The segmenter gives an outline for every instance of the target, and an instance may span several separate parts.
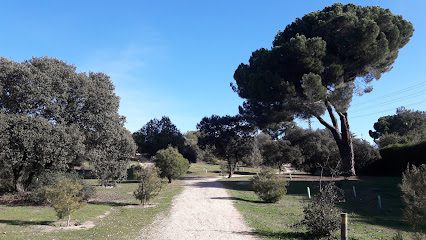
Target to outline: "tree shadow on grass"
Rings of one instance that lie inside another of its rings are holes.
[[[234,197],[213,197],[210,199],[226,200],[242,201],[246,202],[255,203],[263,204],[267,204],[266,202],[258,200],[242,199],[244,198]]]
[[[260,230],[255,232],[256,235],[264,238],[268,238],[285,239],[299,239],[301,240],[312,239],[307,233],[301,232],[276,232],[264,231]]]
[[[55,222],[53,221],[34,221],[16,220],[8,220],[0,219],[0,224],[4,224],[13,225],[21,226],[38,225],[49,225]]]
[[[135,206],[140,204],[124,202],[104,201],[91,201],[87,203],[89,204],[98,205],[107,205],[113,207],[118,207],[131,206]]]

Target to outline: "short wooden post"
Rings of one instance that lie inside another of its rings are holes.
[[[355,186],[353,186],[352,190],[353,188],[353,193],[355,200],[357,197],[357,195]]]
[[[347,213],[341,213],[341,240],[348,240],[348,220]]]
[[[310,189],[308,186],[307,189],[308,198],[311,199],[311,196]]]
[[[381,196],[379,195],[377,196],[379,209],[382,209],[382,205]]]

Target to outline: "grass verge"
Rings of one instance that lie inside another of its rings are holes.
[[[67,230],[49,229],[45,227],[52,225],[57,219],[55,213],[51,207],[40,207],[22,206],[16,207],[0,206],[0,239],[31,239],[35,240],[42,239],[106,239],[133,239],[137,237],[146,226],[153,222],[156,215],[169,209],[174,196],[182,190],[179,180],[173,183],[166,185],[162,191],[152,202],[156,207],[143,208],[137,207],[138,202],[134,198],[132,194],[137,187],[137,183],[124,183],[120,184],[115,188],[107,189],[102,187],[98,187],[97,195],[93,203],[86,204],[80,209],[72,215],[72,220],[80,222],[91,221],[95,223],[95,227],[89,229]],[[110,211],[109,215],[102,218],[98,218],[107,212]]]
[[[341,181],[337,183],[345,192],[346,201],[339,205],[343,212],[349,213],[349,235],[351,240],[391,239],[397,231],[402,231],[404,235],[410,231],[409,227],[401,220],[402,212],[402,205],[398,186],[400,179],[384,177],[382,178],[367,178],[356,181]],[[303,226],[297,225],[303,217],[303,207],[306,201],[310,201],[306,195],[306,187],[310,187],[312,194],[315,194],[318,190],[318,182],[306,181],[292,181],[288,187],[288,194],[283,197],[278,203],[270,204],[261,202],[251,188],[251,183],[249,178],[240,178],[236,179],[227,179],[222,181],[228,189],[235,202],[235,206],[242,214],[249,226],[253,228],[259,237],[266,239],[303,239],[307,237],[306,232]],[[383,208],[379,209],[377,205],[377,195],[381,195]],[[355,186],[357,193],[357,198],[353,197],[352,186]]]

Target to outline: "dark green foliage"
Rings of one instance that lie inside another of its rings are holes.
[[[296,118],[306,118],[315,117],[331,132],[337,144],[342,162],[341,167],[345,175],[355,175],[352,141],[347,112],[350,103],[354,92],[363,93],[373,90],[369,84],[375,79],[379,79],[382,74],[390,70],[398,54],[400,48],[407,44],[414,31],[411,23],[385,9],[378,7],[364,7],[351,4],[334,4],[319,11],[313,12],[297,19],[276,35],[271,49],[262,48],[253,52],[247,64],[240,64],[233,75],[236,82],[232,87],[239,95],[246,100],[240,110],[248,119],[256,122],[259,127],[265,127],[272,123],[278,123]],[[322,116],[326,112],[330,117],[331,123],[326,122]],[[357,79],[362,79],[364,83],[358,83]]]
[[[47,170],[64,172],[79,158],[83,155],[84,151],[83,140],[77,128],[68,127],[60,125],[53,125],[44,118],[40,117],[31,117],[22,115],[8,114],[0,113],[2,147],[0,151],[0,177],[9,183],[10,190],[21,192],[25,191],[33,180],[41,175]]]
[[[359,175],[363,175],[370,164],[380,159],[380,155],[378,149],[373,146],[367,141],[363,139],[357,138],[353,138],[354,153],[355,163],[355,168],[357,172]]]
[[[290,141],[280,139],[282,140],[271,140],[263,144],[262,153],[264,160],[263,164],[269,166],[278,168],[281,173],[283,164],[290,163],[294,166],[301,166],[304,161],[304,157],[303,157],[301,149],[297,146],[291,145]]]
[[[254,192],[258,195],[260,199],[268,203],[274,203],[280,200],[287,192],[286,187],[286,183],[285,179],[278,176],[274,173],[274,170],[270,169],[264,168],[252,179]]]
[[[292,146],[297,147],[301,152],[303,161],[292,162],[294,163],[298,163],[294,165],[308,172],[315,173],[320,170],[320,166],[325,167],[323,174],[330,174],[331,167],[332,169],[338,168],[339,160],[339,155],[338,150],[332,137],[327,130],[307,130],[297,127],[286,130],[285,140],[291,141]]]
[[[134,195],[137,199],[141,201],[142,205],[144,205],[154,197],[158,195],[160,192],[162,188],[163,184],[161,178],[160,178],[158,173],[158,169],[151,167],[145,167],[140,169],[139,181],[140,181],[138,188],[134,193]]]
[[[186,173],[189,168],[189,164],[188,160],[183,157],[176,148],[169,146],[168,148],[164,149],[158,151],[154,158],[155,165],[159,168],[161,178],[167,178],[170,184],[172,181],[172,179],[176,179],[180,177]]]
[[[394,144],[398,144],[415,143],[426,139],[426,112],[422,111],[416,111],[408,110],[404,108],[398,108],[395,115],[391,115],[380,117],[376,123],[374,123],[374,131],[369,131],[370,136],[378,143],[381,148]]]
[[[407,222],[416,229],[425,231],[426,227],[426,167],[426,163],[418,167],[414,167],[416,166],[407,167],[406,171],[403,174],[401,188],[402,194],[402,198],[405,204],[404,213],[404,217]]]
[[[408,165],[412,165],[419,166],[426,163],[426,158],[423,156],[426,156],[426,141],[415,144],[399,144],[393,145],[380,149],[381,159],[373,162],[365,167],[365,175],[391,176],[401,176],[402,172],[405,170]]]
[[[339,228],[340,224],[340,209],[334,205],[341,200],[343,196],[343,191],[334,185],[334,183],[329,183],[322,188],[318,194],[314,196],[313,200],[304,206],[304,219],[302,220],[302,224],[305,225],[308,231],[312,238],[317,239],[326,238],[330,238],[331,234]]]
[[[133,137],[138,147],[138,152],[147,154],[149,156],[154,156],[158,150],[167,148],[169,145],[175,147],[180,147],[184,145],[184,137],[174,124],[171,121],[169,117],[163,116],[160,120],[156,119],[152,119],[139,130],[137,132],[133,133]]]
[[[95,167],[98,173],[103,172],[102,168],[108,168],[110,173],[116,169],[120,172],[123,159],[133,155],[135,149],[133,141],[124,128],[124,118],[118,114],[119,99],[114,92],[114,87],[109,77],[102,73],[77,73],[75,67],[57,59],[47,58],[36,58],[20,63],[0,58],[0,105],[1,123],[0,140],[4,147],[0,149],[0,159],[1,171],[9,171],[0,173],[0,177],[16,181],[14,191],[24,191],[33,178],[46,169],[62,171],[80,164],[82,160],[89,160]],[[117,177],[118,173],[108,174],[108,177]],[[127,146],[123,147],[123,138]],[[6,152],[13,150],[14,154]]]
[[[234,173],[237,162],[246,160],[252,151],[254,138],[253,137],[253,127],[243,118],[239,115],[235,116],[227,116],[221,117],[213,114],[211,117],[204,117],[197,125],[197,129],[202,133],[198,141],[198,145],[203,149],[210,147],[218,158],[226,160],[229,166],[229,178]]]
[[[56,172],[46,171],[40,176],[34,179],[28,188],[29,192],[30,190],[29,199],[30,201],[36,204],[47,204],[46,191],[48,188],[55,184],[63,178],[67,178],[72,179],[80,184],[81,184],[82,188],[80,192],[80,196],[83,201],[86,201],[95,196],[96,191],[93,185],[88,184],[75,173],[60,173]]]

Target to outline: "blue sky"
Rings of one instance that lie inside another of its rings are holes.
[[[168,115],[181,131],[193,130],[203,116],[236,114],[238,105],[243,102],[229,87],[235,69],[242,62],[247,62],[252,51],[262,47],[269,48],[276,33],[297,18],[309,12],[321,9],[335,1],[257,1],[253,0],[161,1],[10,1],[4,0],[0,8],[0,23],[2,34],[0,41],[0,55],[20,62],[35,56],[49,56],[61,59],[76,66],[79,71],[101,71],[111,76],[116,86],[116,92],[121,98],[120,113],[127,117],[126,127],[132,131],[138,130],[150,119]],[[426,0],[395,1],[365,1],[351,1],[363,5],[378,5],[388,8],[412,22],[415,28],[414,36],[409,43],[401,52],[391,72],[384,74],[381,79],[373,84],[374,90],[371,94],[354,98],[349,114],[352,131],[357,135],[368,139],[368,131],[379,116],[395,113],[396,107],[403,106],[415,109],[426,110],[426,81],[423,75],[426,67],[425,55],[426,51]],[[321,125],[313,121],[315,128]]]

